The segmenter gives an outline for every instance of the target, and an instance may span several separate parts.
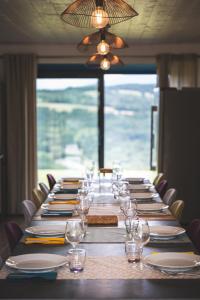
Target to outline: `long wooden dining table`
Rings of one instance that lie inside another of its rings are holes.
[[[19,279],[13,280],[2,278],[2,269],[0,273],[0,299],[153,299],[200,299],[200,276],[195,277],[173,276],[163,274],[159,271],[152,276],[150,270],[142,264],[138,265],[141,270],[136,270],[137,264],[128,264],[126,260],[124,246],[124,237],[125,229],[119,213],[119,226],[88,227],[88,232],[86,238],[80,243],[79,247],[86,249],[87,257],[85,269],[81,274],[71,274],[65,266],[64,276],[62,272],[56,280],[26,279]],[[153,253],[160,252],[190,252],[195,250],[190,240],[186,236],[185,239],[174,241],[170,240],[161,242],[155,241],[151,241],[144,247],[143,256]],[[12,255],[17,255],[31,253],[52,253],[66,256],[68,251],[72,247],[68,244],[60,245],[51,245],[35,244],[27,245],[20,241],[15,248]],[[40,209],[34,217],[30,226],[43,225],[50,225],[65,224],[67,217],[42,217]],[[149,220],[149,225],[161,225],[180,226],[178,222],[169,214],[158,217],[150,215],[145,217]],[[118,205],[109,200],[104,203],[97,198],[90,210],[100,207],[113,207],[119,209]],[[87,260],[91,265],[91,274],[87,274]],[[109,199],[108,194],[101,193],[101,199]],[[111,270],[110,274],[107,265]],[[47,199],[47,202],[51,199]]]

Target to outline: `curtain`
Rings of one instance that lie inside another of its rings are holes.
[[[167,54],[157,55],[157,85],[161,88],[166,88],[170,87],[174,88],[181,89],[185,87],[198,87],[198,57],[196,54],[174,55]]]
[[[21,213],[21,202],[25,199],[30,199],[32,193],[32,189],[35,187],[37,178],[36,177],[36,79],[37,75],[36,68],[36,57],[32,54],[23,55],[4,55],[5,82],[6,88],[6,159],[7,193],[5,201],[6,201],[6,214],[17,214]]]

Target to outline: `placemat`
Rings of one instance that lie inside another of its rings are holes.
[[[58,269],[58,274],[57,279],[75,279],[73,280],[80,279],[112,279],[193,279],[200,278],[200,272],[198,275],[192,276],[186,274],[182,275],[171,275],[165,274],[155,269],[149,267],[143,264],[142,262],[134,264],[128,263],[126,256],[121,257],[117,256],[109,256],[105,257],[87,256],[84,271],[77,274],[70,272],[68,266],[65,266]],[[4,266],[0,272],[0,279],[5,279],[10,271]]]
[[[125,228],[100,228],[102,229],[96,228],[91,228],[88,228],[86,237],[84,238],[82,242],[85,243],[124,243],[126,239],[126,232]],[[191,242],[186,234],[183,234],[173,239],[168,240],[150,239],[148,246],[154,245],[154,244],[158,245],[163,244],[163,246],[166,246],[166,244],[172,244],[177,245],[178,243],[182,244],[191,243]]]

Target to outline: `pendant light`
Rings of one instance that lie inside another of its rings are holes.
[[[90,27],[101,28],[105,27],[108,23],[112,25],[128,20],[138,15],[138,13],[127,3],[123,0],[76,0],[71,4],[63,11],[61,15],[61,19],[67,23],[77,27],[88,28]]]

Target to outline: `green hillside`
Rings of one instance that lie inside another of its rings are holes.
[[[38,163],[39,169],[66,168],[75,162],[81,164],[88,160],[97,160],[98,143],[97,120],[97,106],[98,100],[97,95],[96,86],[84,86],[86,87],[67,88],[63,90],[38,90],[37,94],[38,144]],[[120,159],[126,168],[144,169],[149,167],[150,115],[150,111],[151,105],[155,104],[157,96],[154,93],[154,85],[125,84],[121,85],[111,86],[105,88],[105,141],[106,146],[105,151],[106,164],[110,164],[114,159]]]

